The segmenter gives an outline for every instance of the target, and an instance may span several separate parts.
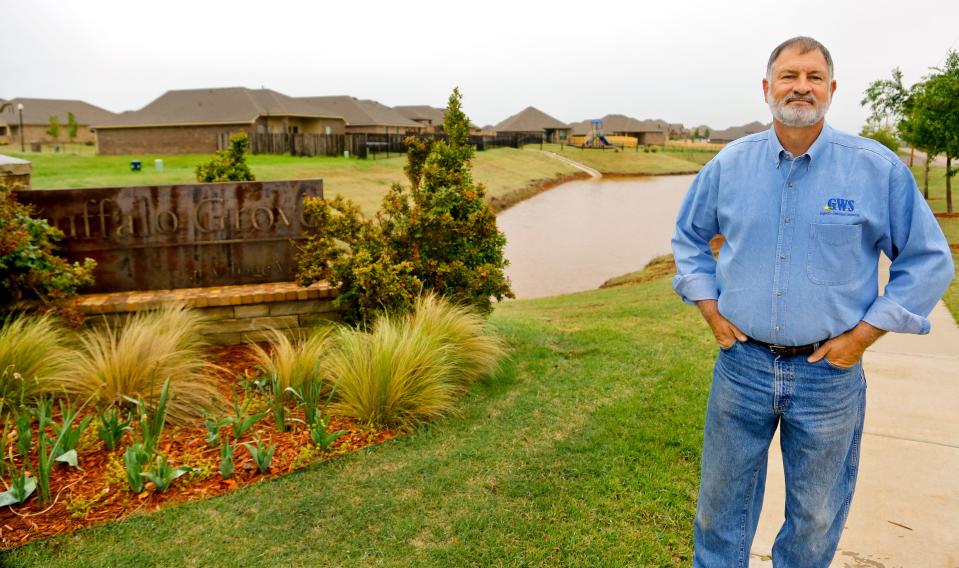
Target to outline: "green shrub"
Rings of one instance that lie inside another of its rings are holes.
[[[246,155],[249,145],[249,139],[247,133],[241,133],[230,136],[229,149],[217,151],[213,158],[205,163],[198,164],[195,171],[197,182],[252,181],[256,180],[246,161]]]
[[[92,396],[95,404],[101,408],[113,405],[133,409],[138,401],[154,409],[160,401],[165,379],[170,379],[170,398],[165,413],[171,424],[180,425],[201,418],[205,412],[221,403],[221,396],[211,377],[213,366],[203,360],[205,342],[200,332],[205,320],[197,313],[179,305],[173,305],[159,310],[135,314],[121,325],[109,325],[86,332],[80,336],[81,347],[75,360],[70,363],[74,370],[61,381],[65,391],[83,398]]]
[[[70,263],[55,254],[55,243],[63,238],[63,233],[43,219],[32,218],[33,209],[17,202],[12,188],[0,184],[0,284],[0,311],[19,311],[36,308],[59,311],[64,315],[75,316],[76,312],[70,309],[69,302],[76,294],[79,287],[93,283],[93,272],[96,262],[88,258],[82,263]]]
[[[7,317],[0,328],[0,398],[5,403],[0,412],[10,405],[29,400],[44,392],[55,392],[59,390],[59,380],[66,375],[73,364],[73,335],[57,320],[50,315],[34,316],[19,315]]]
[[[376,320],[369,332],[347,328],[338,331],[335,348],[330,353],[327,366],[334,382],[334,397],[330,410],[376,425],[406,430],[445,414],[449,411],[471,381],[493,368],[502,351],[499,341],[488,336],[480,316],[465,308],[455,307],[435,296],[429,296],[417,302],[418,311],[413,315],[402,317],[383,315]]]
[[[897,152],[900,145],[894,130],[891,126],[883,126],[877,123],[872,122],[866,124],[860,132],[861,136],[872,139],[885,146],[893,152]]]
[[[330,200],[319,198],[306,200],[306,210],[313,220],[313,229],[299,256],[298,280],[304,285],[325,279],[341,290],[335,302],[342,309],[345,322],[368,324],[380,312],[399,314],[411,312],[416,297],[426,289],[474,307],[484,314],[492,310],[491,298],[514,297],[503,271],[508,261],[502,256],[506,237],[497,229],[495,217],[485,201],[485,187],[473,182],[470,164],[475,150],[469,144],[469,120],[461,110],[459,90],[453,90],[444,122],[450,142],[407,139],[408,147],[406,173],[410,183],[408,188],[395,183],[384,198],[379,212],[371,219],[364,218],[355,204],[339,196]]]

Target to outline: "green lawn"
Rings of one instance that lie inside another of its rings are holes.
[[[3,566],[254,566],[307,565],[342,566],[684,566],[689,564],[704,410],[715,346],[697,311],[679,303],[665,278],[647,283],[537,300],[507,302],[497,307],[491,320],[511,345],[512,361],[494,378],[475,384],[456,416],[447,417],[413,435],[210,501],[192,503],[28,545],[0,556]]]
[[[65,188],[184,183],[195,182],[194,170],[197,163],[209,159],[206,155],[122,156],[73,155],[68,154],[6,152],[10,155],[33,161],[32,185],[36,188]],[[403,170],[405,155],[386,159],[366,160],[335,157],[300,157],[265,155],[249,156],[250,167],[259,180],[323,178],[326,195],[343,194],[360,204],[364,212],[370,213],[376,210],[383,195],[392,183],[405,181]],[[502,148],[477,153],[473,166],[475,180],[485,183],[490,197],[499,197],[540,180],[554,179],[579,171],[539,152]],[[131,172],[128,165],[133,158],[143,161],[143,172]],[[164,170],[158,173],[153,166],[156,158],[163,158]]]
[[[942,212],[946,211],[945,186],[945,167],[932,167],[930,171],[929,194],[929,203],[932,210],[936,212]],[[919,187],[921,192],[924,184],[924,165],[917,162],[912,169],[915,178]],[[959,176],[953,178],[952,183],[953,203],[955,211],[959,212]]]
[[[606,174],[634,175],[643,175],[673,173],[681,172],[686,173],[698,171],[703,164],[714,156],[715,152],[684,150],[686,151],[665,151],[660,147],[656,147],[656,152],[645,153],[641,148],[637,153],[636,149],[583,149],[555,144],[545,144],[544,150],[555,152]],[[540,146],[527,146],[529,150]]]

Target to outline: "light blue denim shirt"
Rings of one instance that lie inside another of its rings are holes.
[[[749,336],[762,341],[788,346],[803,345],[840,335],[863,321],[886,331],[922,334],[930,332],[927,316],[952,279],[955,270],[949,248],[940,227],[916,185],[913,175],[895,154],[872,140],[836,131],[826,124],[815,142],[803,156],[794,157],[784,150],[773,128],[730,143],[699,172],[681,206],[672,243],[678,274],[673,281],[674,290],[688,303],[706,299],[718,299],[719,312]],[[878,295],[878,255],[881,250],[892,260],[890,279],[883,296]],[[717,232],[726,238],[716,262],[707,244]]]

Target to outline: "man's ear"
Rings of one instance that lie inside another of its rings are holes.
[[[837,84],[836,80],[832,80],[831,82],[830,89],[830,99],[833,96],[837,88]]]
[[[764,102],[768,102],[769,96],[768,98],[769,88],[769,82],[767,78],[762,78],[762,85]],[[835,82],[833,82],[833,89],[835,89]]]

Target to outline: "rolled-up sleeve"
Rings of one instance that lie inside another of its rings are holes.
[[[671,242],[677,273],[672,282],[674,290],[680,295],[684,302],[691,304],[699,300],[718,299],[719,295],[716,279],[716,263],[709,245],[710,240],[719,232],[717,213],[717,194],[720,170],[719,162],[714,159],[705,165],[696,177],[681,205],[677,219],[675,232]]]
[[[868,309],[862,320],[885,331],[919,334],[929,333],[931,325],[927,317],[952,280],[955,269],[946,239],[932,212],[922,196],[910,171],[903,165],[896,168],[891,175],[889,190],[889,237],[882,242],[883,252],[892,260],[889,281],[882,296],[878,297]]]

